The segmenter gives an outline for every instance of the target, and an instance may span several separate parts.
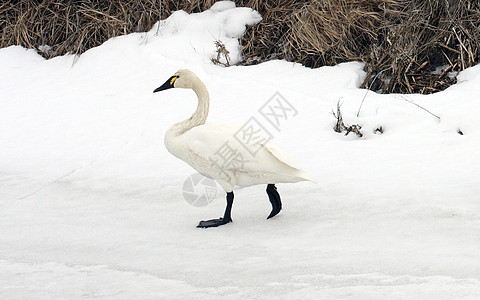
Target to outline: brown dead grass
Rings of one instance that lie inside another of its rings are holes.
[[[111,37],[150,29],[159,17],[160,9],[154,5],[159,3],[153,0],[135,1],[63,1],[47,0],[43,1],[22,0],[18,1],[7,1],[0,5],[1,24],[0,22],[1,36],[0,45],[4,47],[10,45],[21,45],[28,48],[38,49],[43,45],[49,45],[52,49],[47,52],[40,51],[44,57],[49,58],[67,53],[81,53],[95,46],[99,45]]]
[[[368,75],[362,87],[385,93],[399,92],[404,93],[430,93],[442,90],[455,82],[454,73],[479,63],[480,45],[480,13],[479,2],[475,0],[344,0],[314,0],[294,2],[288,7],[283,7],[279,13],[266,12],[262,23],[248,30],[242,39],[244,46],[243,52],[248,64],[271,58],[278,58],[298,62],[310,67],[317,67],[355,60],[365,62]],[[254,1],[261,6],[267,6],[266,2],[275,1]],[[439,66],[444,67],[437,72],[433,72]]]

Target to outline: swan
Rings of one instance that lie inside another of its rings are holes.
[[[205,124],[209,110],[209,94],[205,85],[192,71],[185,69],[180,69],[162,85],[154,90],[154,93],[172,88],[192,89],[196,93],[198,100],[197,109],[191,117],[170,127],[166,132],[164,140],[166,148],[171,154],[187,163],[202,175],[216,180],[226,192],[226,207],[223,217],[199,222],[197,227],[202,228],[215,227],[232,222],[231,212],[234,198],[233,187],[238,186],[242,187],[260,184],[267,184],[266,190],[272,209],[267,219],[271,218],[278,214],[282,208],[282,204],[280,196],[275,185],[277,183],[290,183],[302,181],[309,181],[316,182],[314,178],[305,172],[294,166],[284,153],[277,147],[265,132],[255,132],[255,143],[246,143],[241,138],[242,128],[228,125],[214,124]]]

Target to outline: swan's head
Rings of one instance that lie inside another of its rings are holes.
[[[172,76],[162,85],[153,91],[155,92],[153,93],[157,92],[172,88],[188,88],[192,89],[194,84],[199,81],[198,77],[191,71],[187,69],[180,69]]]

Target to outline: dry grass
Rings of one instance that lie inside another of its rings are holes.
[[[81,53],[106,41],[108,38],[136,31],[142,31],[150,29],[159,17],[160,10],[158,6],[159,2],[154,0],[132,1],[96,1],[92,0],[74,1],[63,1],[47,0],[43,1],[22,0],[18,1],[7,1],[0,5],[1,24],[0,22],[1,36],[0,42],[2,47],[9,45],[21,45],[25,47],[39,49],[40,46],[47,45],[52,48],[48,51],[40,51],[43,56],[48,58],[67,53]]]
[[[249,28],[243,38],[244,52],[247,64],[271,58],[277,58],[299,62],[311,68],[354,60],[364,61],[368,74],[363,87],[384,93],[400,92],[405,93],[430,93],[442,90],[455,82],[454,77],[448,75],[479,63],[480,47],[480,3],[475,0],[315,0],[311,1],[292,1],[290,6],[283,7],[278,14],[268,12],[264,16],[264,21],[254,28]],[[275,1],[252,1],[265,8]],[[445,67],[434,72],[440,65]]]
[[[450,72],[457,72],[479,63],[480,45],[480,5],[478,0],[293,0],[237,0],[237,6],[248,6],[260,12],[263,18],[262,22],[248,29],[241,41],[243,46],[244,64],[253,64],[272,59],[284,59],[301,63],[312,68],[354,60],[364,61],[368,75],[363,87],[386,93],[396,92],[411,93],[431,93],[444,89],[455,82]],[[31,0],[3,1],[0,5],[0,46],[17,45],[38,49],[43,56],[48,58],[67,53],[81,53],[104,42],[111,37],[150,29],[157,20],[167,18],[173,11],[182,9],[190,13],[203,11],[213,5],[214,0],[141,0],[117,1],[113,0],[39,1]],[[439,65],[443,68],[433,72]],[[50,49],[41,47],[48,44]]]

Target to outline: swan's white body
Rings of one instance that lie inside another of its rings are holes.
[[[192,88],[198,96],[198,107],[192,117],[171,127],[165,135],[165,145],[169,152],[178,158],[186,162],[201,174],[217,181],[227,192],[231,192],[235,186],[248,186],[262,184],[280,183],[306,181],[316,181],[313,177],[294,166],[282,152],[265,133],[254,133],[258,141],[267,141],[263,143],[243,143],[238,138],[240,127],[216,124],[205,124],[209,108],[209,96],[206,87],[195,74],[188,70],[178,70],[170,84],[175,87]]]

